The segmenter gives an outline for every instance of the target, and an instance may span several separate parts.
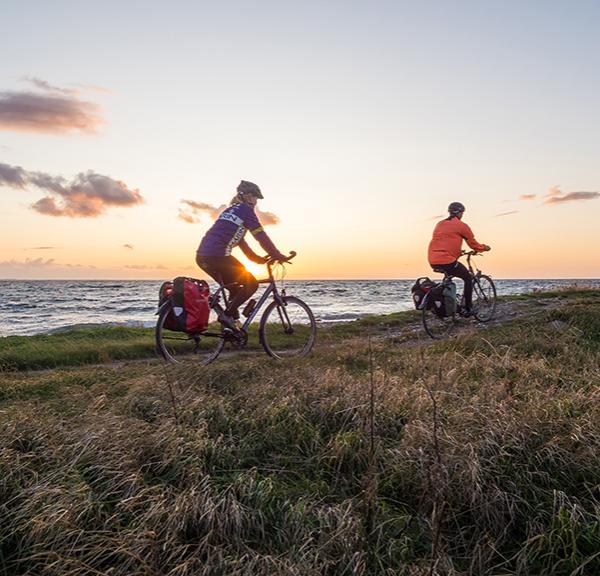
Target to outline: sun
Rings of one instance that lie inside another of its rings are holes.
[[[239,259],[246,269],[257,278],[261,278],[266,276],[266,266],[262,264],[258,264],[253,262],[249,260],[245,257],[240,257]]]

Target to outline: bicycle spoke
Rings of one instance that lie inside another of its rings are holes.
[[[473,303],[475,314],[475,316],[479,321],[484,322],[491,320],[494,316],[496,305],[496,292],[495,285],[489,276],[482,275],[475,279],[473,289]]]
[[[312,348],[316,334],[316,323],[310,308],[302,301],[294,297],[284,297],[285,307],[273,301],[265,311],[261,319],[259,334],[261,342],[266,352],[274,358],[299,357],[306,355]]]
[[[157,322],[155,333],[157,350],[167,362],[176,363],[188,361],[205,365],[213,361],[223,349],[224,341],[220,331],[220,325],[214,323],[208,328],[213,331],[196,334],[184,334],[169,329],[167,317],[170,311],[167,307],[161,313]],[[214,311],[210,314],[214,316]]]

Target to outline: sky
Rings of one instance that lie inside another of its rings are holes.
[[[264,195],[258,206],[267,231],[281,252],[298,251],[288,278],[413,278],[430,272],[425,255],[433,227],[453,200],[467,205],[464,218],[480,241],[493,247],[478,264],[497,278],[600,278],[600,253],[596,242],[600,201],[600,109],[596,103],[600,89],[600,3],[593,1],[362,1],[130,1],[3,0],[0,73],[0,278],[169,278],[177,275],[204,276],[195,264],[195,249],[221,207],[229,202],[241,178],[258,183]]]

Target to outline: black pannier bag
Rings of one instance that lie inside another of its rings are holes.
[[[448,283],[435,286],[432,290],[428,300],[428,308],[432,309],[438,316],[443,317],[453,316],[456,312],[457,307],[456,286],[455,282],[448,282]]]
[[[413,302],[417,310],[422,310],[424,302],[425,296],[435,285],[435,283],[427,277],[422,277],[417,279],[415,283],[411,289]]]

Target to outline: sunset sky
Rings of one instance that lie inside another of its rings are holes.
[[[600,278],[598,234],[600,215],[600,33],[600,3],[595,1],[318,1],[191,2],[5,0],[2,5],[0,94],[0,278],[167,278],[182,274],[203,276],[194,263],[195,248],[221,206],[230,200],[241,178],[259,183],[265,198],[258,203],[268,232],[281,251],[296,250],[299,255],[289,272],[289,278],[409,278],[427,274],[426,249],[434,224],[452,200],[467,205],[465,219],[479,240],[494,248],[479,264],[497,278]]]

